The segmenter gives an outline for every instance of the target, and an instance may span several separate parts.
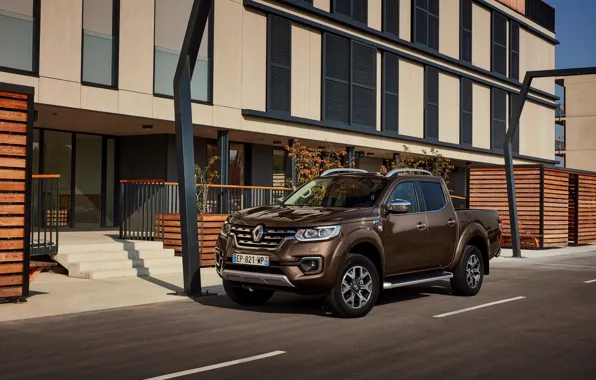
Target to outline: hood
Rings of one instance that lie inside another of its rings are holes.
[[[232,215],[231,223],[252,226],[259,224],[263,224],[267,226],[292,227],[312,227],[316,226],[340,224],[343,222],[353,222],[370,216],[373,208],[335,208],[313,207],[304,207],[273,205],[241,210]]]

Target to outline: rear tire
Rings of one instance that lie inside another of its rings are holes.
[[[380,289],[380,283],[378,271],[372,261],[364,256],[356,254],[348,254],[338,278],[335,286],[327,296],[326,302],[333,312],[343,318],[358,318],[366,316],[373,308],[377,300]]]
[[[451,286],[454,294],[464,296],[473,296],[477,294],[482,286],[484,274],[484,263],[481,251],[476,246],[470,245],[466,245],[460,262],[453,273],[454,275],[451,281]]]
[[[224,289],[229,298],[233,301],[243,306],[255,306],[263,304],[267,302],[274,294],[274,290],[259,289],[255,289],[244,287],[237,286],[226,280],[223,280]]]

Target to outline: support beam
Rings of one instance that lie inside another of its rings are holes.
[[[220,184],[225,185],[229,185],[230,148],[228,131],[218,131],[217,143],[219,160],[220,165],[219,166]],[[229,213],[229,208],[230,194],[228,188],[220,188],[218,206],[219,204],[219,213],[224,214]]]
[[[347,162],[349,167],[356,167],[359,165],[356,165],[355,152],[355,147],[347,147],[346,150],[347,153],[346,158]]]
[[[296,161],[294,157],[290,157],[288,151],[284,149],[285,165],[285,178],[291,179],[291,183],[296,186],[297,175],[296,170]],[[294,146],[294,139],[289,139],[288,144],[290,148]]]
[[[194,169],[194,137],[192,120],[191,91],[190,84],[206,24],[213,4],[213,0],[195,0],[193,4],[173,81],[174,93],[175,127],[177,154],[177,162],[179,177],[179,187],[182,255],[183,267],[184,293],[190,297],[196,297],[202,295],[200,268],[200,254],[198,244],[196,193],[196,183]]]
[[[510,218],[510,224],[512,240],[513,257],[521,258],[520,238],[519,233],[514,174],[514,169],[512,153],[512,145],[513,139],[519,128],[520,117],[527,98],[531,83],[534,78],[557,77],[584,75],[589,75],[596,74],[596,67],[588,67],[586,68],[558,69],[550,70],[532,71],[526,72],[525,78],[518,98],[512,102],[512,107],[509,125],[509,128],[504,139],[504,154]]]

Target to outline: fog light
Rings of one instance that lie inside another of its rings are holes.
[[[309,275],[317,274],[321,272],[322,268],[322,258],[318,257],[305,257],[300,260],[299,266],[303,273]]]

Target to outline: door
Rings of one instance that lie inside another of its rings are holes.
[[[101,215],[102,167],[102,137],[97,135],[75,134],[75,165],[74,220],[75,228],[80,229],[96,229],[100,227],[101,221]]]
[[[391,275],[416,270],[426,262],[427,252],[428,231],[426,226],[427,222],[425,214],[421,212],[421,202],[416,190],[415,184],[411,181],[399,182],[386,200],[387,203],[392,200],[401,199],[411,202],[411,208],[409,212],[404,214],[393,214],[386,211],[384,233],[384,239],[387,273]]]
[[[449,199],[448,192],[441,182],[429,180],[419,180],[417,183],[425,206],[424,210],[427,218],[429,238],[428,251],[428,261],[426,266],[430,268],[447,266],[451,262],[455,249],[456,239],[458,235],[458,225],[455,211]]]

